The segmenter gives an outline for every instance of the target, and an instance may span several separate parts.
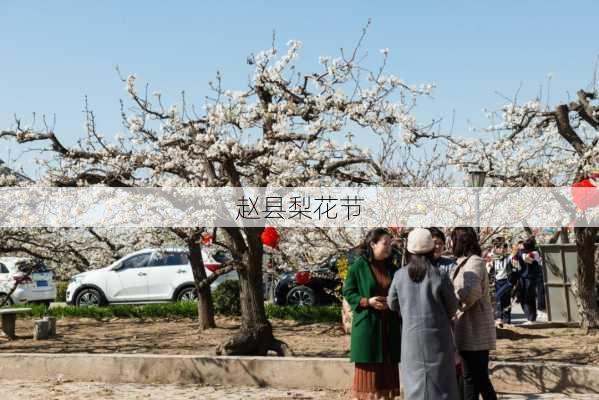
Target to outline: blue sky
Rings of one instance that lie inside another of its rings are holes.
[[[533,97],[547,81],[547,74],[552,73],[551,100],[556,103],[590,82],[599,50],[597,23],[599,1],[451,1],[317,1],[288,2],[280,1],[229,1],[211,2],[189,1],[52,1],[2,0],[0,6],[0,128],[10,127],[14,114],[27,119],[32,113],[56,115],[56,132],[69,143],[83,135],[83,98],[85,94],[97,115],[99,128],[108,136],[120,131],[119,99],[126,94],[115,70],[117,64],[124,74],[133,73],[174,101],[180,91],[185,90],[190,101],[200,102],[207,93],[207,83],[219,69],[225,77],[225,86],[235,89],[244,87],[251,70],[245,61],[248,54],[270,47],[272,31],[276,31],[280,46],[290,39],[300,39],[304,44],[300,62],[301,67],[316,68],[319,55],[337,56],[339,47],[352,48],[369,16],[373,23],[363,47],[376,62],[381,47],[391,49],[388,71],[414,84],[434,82],[438,85],[434,99],[420,104],[416,114],[423,120],[442,117],[449,121],[455,109],[455,134],[466,133],[468,120],[484,126],[483,107],[496,108],[504,102],[496,91],[512,97],[522,82],[521,99]],[[7,159],[8,142],[0,141],[0,158]],[[30,160],[26,154],[13,167]],[[20,153],[13,148],[12,158]]]

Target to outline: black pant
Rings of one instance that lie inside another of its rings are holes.
[[[546,307],[545,302],[545,295],[544,280],[541,276],[537,281],[537,310],[541,311],[545,311]]]
[[[478,400],[480,394],[484,400],[497,400],[496,394],[489,377],[489,371],[488,367],[489,361],[489,351],[461,351],[460,354],[463,360],[464,370],[464,400]]]
[[[495,281],[496,289],[496,309],[495,313],[497,318],[501,319],[503,323],[510,324],[511,322],[511,294],[512,286],[507,279],[503,279]]]
[[[528,321],[536,322],[537,316],[537,305],[536,301],[537,281],[536,279],[532,279],[522,278],[520,284],[521,284],[520,291],[520,299],[519,299],[526,317]]]

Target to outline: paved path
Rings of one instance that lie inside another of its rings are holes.
[[[10,381],[0,380],[0,399],[58,400],[105,399],[109,400],[124,399],[165,400],[201,399],[210,400],[224,399],[237,400],[283,400],[287,399],[304,400],[335,400],[350,399],[349,393],[326,391],[304,390],[292,390],[236,387],[217,387],[193,385],[152,385],[130,384],[108,384],[88,382],[76,382],[50,381],[43,382],[21,381]],[[569,396],[557,394],[546,394],[544,395],[502,395],[498,398],[505,400],[555,400],[562,399],[599,400],[599,395],[585,395]]]
[[[527,321],[523,311],[521,305],[517,303],[514,303],[511,309],[511,316],[512,324],[517,325],[521,325]],[[538,312],[537,323],[547,322],[547,314]]]

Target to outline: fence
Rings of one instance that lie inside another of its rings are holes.
[[[543,263],[543,271],[545,290],[547,312],[549,321],[560,322],[580,322],[580,316],[578,309],[575,295],[572,288],[572,282],[576,279],[577,263],[577,253],[575,244],[554,244],[550,245],[540,245]]]

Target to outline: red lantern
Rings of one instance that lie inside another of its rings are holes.
[[[585,179],[572,185],[571,190],[573,200],[577,207],[578,208],[583,211],[596,206],[599,205],[599,188],[595,184],[595,182],[591,179]]]
[[[309,271],[301,271],[296,273],[295,280],[297,285],[305,285],[309,283],[311,279],[311,275]]]
[[[261,239],[263,244],[272,248],[277,248],[279,243],[280,237],[276,229],[272,227],[266,227],[263,231],[261,235]]]
[[[202,239],[202,244],[206,246],[210,246],[212,244],[213,240],[213,238],[211,234],[207,232],[204,232],[203,231],[201,241]]]

